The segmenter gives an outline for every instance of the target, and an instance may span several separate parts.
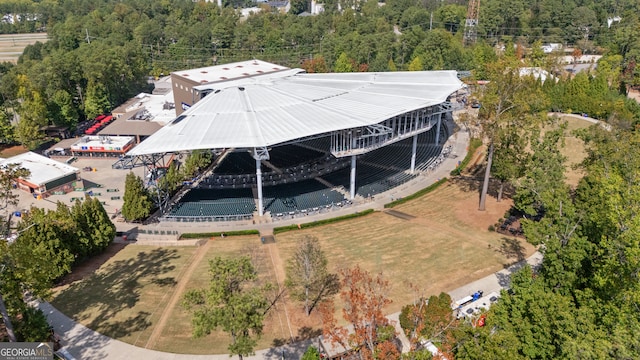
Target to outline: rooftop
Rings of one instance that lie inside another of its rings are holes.
[[[32,152],[29,152],[11,157],[0,161],[0,167],[4,167],[15,163],[31,172],[31,175],[24,180],[39,186],[43,185],[49,182],[77,172],[80,170],[69,165]]]
[[[448,97],[463,86],[454,71],[307,74],[298,68],[281,72],[198,87],[198,89],[208,88],[214,91],[129,152],[134,155],[204,149],[265,147],[304,137],[340,130],[373,125],[400,114],[445,102]]]
[[[84,136],[77,140],[71,147],[72,150],[107,150],[115,151],[122,150],[127,144],[131,143],[135,139],[131,136]]]
[[[240,78],[253,76],[276,72],[289,69],[280,65],[274,64],[259,60],[250,60],[248,61],[238,62],[234,63],[187,70],[177,71],[172,73],[173,76],[177,76],[203,84],[226,81]]]

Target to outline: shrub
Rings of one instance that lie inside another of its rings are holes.
[[[198,233],[186,233],[181,235],[179,239],[196,239],[203,238],[220,237],[223,233],[225,237],[226,236],[230,236],[253,235],[259,235],[259,231],[254,229],[248,230],[240,230],[224,232],[220,232]]]
[[[447,178],[445,177],[423,189],[422,189],[415,193],[400,199],[394,201],[384,205],[385,208],[391,208],[406,202],[420,197],[436,189],[441,185],[447,181]]]
[[[488,230],[488,231],[493,232],[495,231],[495,227],[492,223],[492,225],[489,225]]]
[[[300,229],[309,228],[332,223],[338,222],[367,215],[375,211],[373,209],[369,209],[364,211],[328,219],[321,220],[308,223],[288,225],[289,226],[276,227],[273,231],[274,235],[280,233],[293,230]]]
[[[472,138],[470,141],[468,151],[465,157],[460,164],[455,169],[451,171],[450,176],[456,176],[461,174],[462,170],[464,170],[474,155],[476,150],[482,145],[482,139]]]

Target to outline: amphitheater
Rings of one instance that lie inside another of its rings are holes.
[[[372,207],[376,197],[387,196],[407,184],[425,187],[443,162],[458,152],[450,140],[455,126],[451,113],[463,105],[458,101],[466,92],[455,71],[308,74],[298,68],[288,70],[193,88],[206,96],[127,154],[129,163],[144,164],[148,170],[146,176],[152,187],[160,176],[158,169],[166,168],[165,159],[184,159],[189,152],[198,149],[210,150],[214,155],[213,165],[185,184],[176,196],[160,200],[161,207],[153,222],[139,228],[139,237],[162,236],[172,238],[186,231],[258,228],[262,225],[306,222]],[[162,196],[162,190],[154,187],[154,192]]]

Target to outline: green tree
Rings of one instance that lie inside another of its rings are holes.
[[[126,221],[138,221],[147,217],[150,216],[153,205],[152,201],[148,192],[144,186],[143,180],[132,172],[126,175],[125,184],[124,203],[122,209],[122,214]]]
[[[88,197],[82,202],[77,202],[72,209],[72,216],[76,223],[77,228],[76,235],[78,239],[76,243],[83,244],[80,254],[76,254],[81,258],[86,256],[98,254],[105,250],[114,239],[116,231],[115,226],[111,221],[106,211],[98,198],[92,197]]]
[[[89,85],[86,92],[86,96],[84,102],[84,111],[88,119],[94,118],[101,114],[107,112],[111,109],[111,105],[109,100],[107,91],[104,85],[99,83],[95,83]]]
[[[480,199],[479,210],[484,211],[496,145],[505,144],[506,140],[514,142],[513,147],[518,141],[525,141],[527,137],[518,135],[527,133],[529,129],[539,126],[541,118],[535,115],[541,111],[545,111],[548,104],[539,84],[532,77],[521,77],[517,59],[502,58],[497,63],[487,65],[490,82],[482,91],[480,98],[482,105],[479,114],[484,134],[488,141],[487,167],[486,167]],[[523,149],[527,146],[517,146],[518,149]]]
[[[335,65],[334,66],[334,72],[339,73],[352,72],[354,71],[353,62],[345,52],[342,52],[336,61]]]
[[[184,179],[191,179],[193,176],[197,175],[199,171],[205,168],[211,164],[212,158],[212,153],[208,150],[193,150],[190,154],[185,161],[183,168],[183,173]]]
[[[19,178],[26,179],[30,178],[30,171],[19,166],[19,164],[8,164],[0,173],[0,210],[4,219],[0,225],[0,230],[3,237],[6,237],[9,233],[11,222],[11,217],[13,213],[13,208],[19,203],[19,195],[14,191],[13,187]]]
[[[424,66],[423,64],[420,56],[415,56],[413,60],[409,63],[408,70],[411,71],[422,71],[424,70]]]
[[[309,316],[316,305],[327,297],[335,294],[338,290],[337,277],[327,271],[327,258],[321,248],[317,238],[309,236],[305,236],[299,242],[295,252],[291,258],[287,261],[286,276],[287,274],[286,284],[293,298],[304,302],[305,313]]]
[[[50,334],[49,325],[46,315],[44,314],[42,310],[29,306],[28,306],[20,313],[20,319],[16,319],[16,335],[18,340],[22,342],[48,342]]]
[[[289,13],[293,15],[297,15],[303,12],[308,10],[308,6],[309,2],[305,0],[293,0],[290,5]]]
[[[320,360],[321,358],[320,353],[317,348],[313,346],[309,346],[303,355],[301,359],[302,360]]]
[[[159,183],[160,188],[167,189],[171,195],[179,188],[182,183],[183,177],[180,173],[178,168],[177,161],[173,161],[169,166],[167,170],[166,174],[159,179]]]
[[[201,337],[209,334],[214,330],[219,328],[231,336],[231,342],[228,348],[230,355],[238,355],[240,359],[253,354],[258,339],[262,333],[264,319],[269,308],[269,304],[262,289],[250,286],[257,278],[257,273],[248,256],[231,259],[217,257],[209,262],[210,283],[208,288],[191,290],[185,294],[183,304],[192,315],[193,337]]]
[[[15,140],[15,130],[10,121],[10,115],[6,109],[0,107],[0,143],[5,144],[13,144]]]
[[[75,259],[74,253],[70,243],[74,240],[75,225],[68,211],[64,215],[59,206],[67,206],[59,202],[58,211],[47,211],[43,209],[32,207],[28,214],[23,215],[23,219],[20,223],[18,229],[19,236],[11,246],[9,250],[16,276],[22,285],[38,296],[48,297],[50,287],[54,282],[70,272]]]

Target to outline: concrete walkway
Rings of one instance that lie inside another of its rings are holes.
[[[61,313],[47,302],[36,304],[44,311],[57,334],[62,338],[62,342],[67,352],[77,359],[98,359],[121,360],[144,359],[171,360],[205,359],[218,360],[229,359],[229,355],[225,354],[211,355],[193,355],[166,353],[134,346],[105,336],[77,323],[65,315]],[[449,292],[453,300],[460,299],[481,289],[486,293],[508,288],[510,283],[510,275],[522,267],[527,263],[536,268],[541,262],[543,255],[537,252],[526,260]],[[254,356],[244,357],[249,360],[280,359],[284,358],[289,359],[300,359],[302,355],[310,345],[318,346],[319,338],[257,351]],[[395,324],[405,353],[409,350],[409,342],[402,332],[398,323]],[[398,321],[399,312],[388,316],[391,320]]]
[[[148,359],[168,360],[173,359],[229,359],[228,354],[212,355],[189,355],[166,353],[134,346],[105,336],[77,323],[46,302],[37,304],[45,313],[61,339],[65,350],[76,359],[111,359],[115,360]],[[469,135],[466,129],[460,129],[446,140],[445,146],[451,146],[452,151],[437,168],[430,172],[423,174],[413,181],[375,197],[374,201],[365,201],[337,211],[313,216],[313,221],[342,215],[373,208],[379,210],[383,209],[384,204],[415,192],[448,175],[466,155],[469,139]],[[217,231],[238,230],[243,228],[270,231],[273,227],[299,223],[302,219],[291,219],[273,223],[253,224],[249,223],[245,225],[217,223],[213,224],[181,223],[156,224],[146,227],[160,229],[168,226],[173,228],[184,227],[183,232],[198,232],[200,226],[207,231]],[[510,268],[489,276],[450,292],[452,299],[459,299],[481,289],[487,293],[508,287],[508,276],[514,270]],[[244,358],[249,360],[262,359],[285,359],[299,359],[310,345],[318,346],[319,338],[268,349],[257,351],[255,355]],[[409,342],[401,331],[398,320],[399,312],[387,316],[395,321],[404,352],[409,351]],[[537,253],[528,260],[537,264],[542,256]],[[130,229],[120,229],[124,224],[117,223],[118,229],[126,231]]]

